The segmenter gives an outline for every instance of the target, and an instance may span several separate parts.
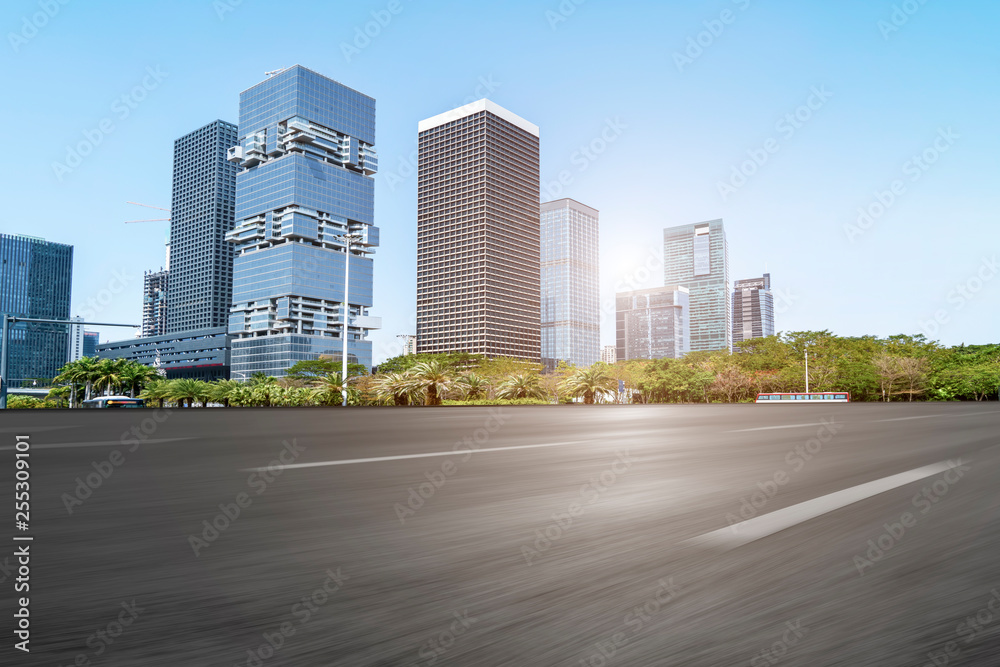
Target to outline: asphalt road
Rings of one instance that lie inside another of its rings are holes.
[[[0,495],[6,516],[0,560],[0,665],[255,666],[478,666],[681,665],[897,666],[1000,665],[1000,405],[984,403],[796,406],[563,406],[492,409],[458,408],[31,411],[0,413]],[[17,548],[30,544],[30,654],[15,650]],[[14,529],[15,435],[29,435],[31,512],[28,531]]]

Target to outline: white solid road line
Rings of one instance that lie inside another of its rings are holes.
[[[751,432],[760,431],[786,429],[805,427],[811,427],[827,425],[834,423],[832,416],[830,422],[811,423],[786,425],[763,427],[726,431],[730,433]]]
[[[105,441],[76,442],[56,443],[31,444],[31,450],[48,449],[73,448],[119,446],[132,445],[135,443],[129,442],[123,442],[120,440],[109,440]],[[178,437],[176,438],[163,438],[157,439],[151,438],[139,441],[140,445],[164,443],[194,439],[194,437]],[[0,447],[0,451],[8,451],[14,449],[14,445],[5,445]]]
[[[721,547],[731,549],[768,536],[790,527],[885,492],[949,470],[967,462],[958,461],[938,463],[863,484],[807,501],[757,517],[687,540],[683,544],[698,546]]]
[[[464,455],[471,453],[491,452],[562,446],[577,444],[583,444],[596,441],[572,441],[568,442],[547,443],[517,446],[486,448],[453,450],[438,452],[404,455],[316,462],[281,465],[272,467],[262,467],[242,469],[241,472],[259,472],[280,470],[366,463],[455,455]]]

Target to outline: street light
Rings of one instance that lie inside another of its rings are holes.
[[[809,383],[808,360],[808,345],[804,345],[805,351],[805,373],[806,393],[808,394],[810,390]]]
[[[352,245],[358,244],[364,240],[363,234],[349,233],[334,237],[344,242],[345,246],[345,278],[343,308],[343,324],[342,335],[343,339],[342,374],[341,380],[342,390],[342,406],[347,407],[348,394],[346,385],[347,381],[348,352],[347,348],[348,342],[349,320],[349,268]]]

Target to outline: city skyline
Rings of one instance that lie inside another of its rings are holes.
[[[314,9],[317,22],[329,23],[335,48],[325,53],[309,44],[276,47],[235,60],[223,54],[267,13],[245,2],[220,15],[211,7],[134,7],[125,15],[66,7],[31,39],[8,50],[11,82],[37,103],[3,109],[8,126],[27,126],[42,106],[54,131],[41,138],[13,137],[20,162],[3,168],[16,204],[51,203],[40,233],[13,219],[0,223],[5,233],[33,233],[77,247],[72,314],[84,314],[118,273],[130,279],[99,312],[102,321],[137,322],[143,271],[160,265],[164,224],[121,225],[134,215],[125,200],[168,206],[172,141],[209,118],[234,118],[236,92],[260,80],[262,72],[298,62],[378,98],[381,166],[375,190],[377,223],[386,225],[373,289],[384,328],[372,336],[375,361],[401,352],[399,334],[416,332],[411,280],[415,272],[416,146],[412,128],[418,120],[485,96],[532,119],[542,130],[542,198],[575,197],[600,209],[607,230],[601,251],[602,344],[613,342],[613,310],[605,306],[617,290],[657,286],[659,257],[650,251],[663,227],[725,217],[735,276],[780,275],[774,297],[778,330],[829,329],[841,335],[923,333],[948,345],[992,341],[995,321],[990,305],[1000,282],[989,281],[995,225],[988,217],[997,204],[989,175],[998,139],[991,130],[996,94],[975,81],[988,80],[997,49],[986,33],[987,20],[969,22],[966,9],[926,5],[899,30],[880,30],[892,6],[854,2],[823,8],[732,4],[736,22],[697,43],[719,7],[633,2],[626,11],[586,2],[572,13],[515,2],[501,9],[467,8],[461,24],[488,20],[535,39],[523,54],[489,56],[499,36],[456,30],[451,44],[419,49],[420,36],[440,25],[456,27],[460,17],[408,6],[361,49],[353,41],[372,19],[370,8]],[[586,48],[594,36],[629,31],[640,52],[628,58]],[[961,216],[984,245],[936,234],[940,223]],[[185,55],[169,48],[163,37],[183,28],[204,36]],[[36,5],[13,2],[2,11],[14,33]],[[753,51],[760,39],[790,34],[812,42],[778,40],[772,52]],[[149,24],[148,36],[119,30],[133,20]],[[101,329],[103,340],[127,337],[125,330]],[[975,11],[994,16],[998,8],[982,3]],[[114,31],[117,47],[98,44]],[[904,275],[911,290],[891,289]],[[927,96],[929,89],[955,93]]]

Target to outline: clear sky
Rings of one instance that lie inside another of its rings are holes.
[[[489,3],[401,0],[330,2],[242,0],[147,2],[83,0],[7,0],[0,8],[5,158],[0,164],[3,200],[0,229],[75,245],[73,311],[80,314],[94,298],[100,321],[140,322],[142,272],[162,266],[166,223],[122,224],[125,220],[159,216],[157,211],[129,206],[127,200],[169,207],[173,140],[217,118],[236,122],[239,92],[265,78],[263,72],[299,63],[376,98],[380,172],[376,178],[376,222],[383,232],[375,263],[375,314],[383,317],[384,329],[373,335],[375,362],[401,352],[396,334],[415,333],[416,143],[418,121],[485,96],[541,127],[543,199],[570,196],[600,211],[602,301],[607,303],[616,289],[662,285],[662,228],[723,217],[730,245],[731,279],[751,278],[770,270],[778,304],[777,330],[829,329],[841,335],[927,333],[946,344],[1000,342],[1000,236],[998,175],[1000,98],[1000,5],[984,0],[849,0],[810,4],[788,0],[637,1],[579,0]],[[602,344],[614,343],[613,311],[602,314]],[[102,329],[102,340],[131,337],[131,330]],[[82,141],[87,156],[67,156]]]

